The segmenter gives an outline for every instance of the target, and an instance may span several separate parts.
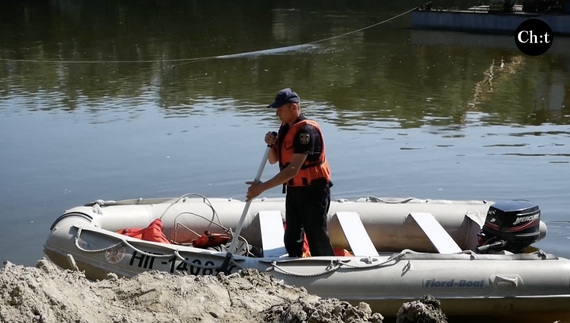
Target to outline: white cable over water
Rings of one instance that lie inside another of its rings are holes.
[[[24,59],[16,59],[0,58],[0,61],[20,62],[29,63],[49,63],[72,64],[107,64],[130,63],[152,63],[183,62],[188,63],[212,59],[224,59],[257,54],[268,52],[280,52],[292,50],[295,48],[301,48],[310,47],[311,45],[338,38],[353,34],[361,31],[375,27],[400,17],[414,11],[417,7],[411,9],[390,18],[374,24],[352,31],[343,34],[330,37],[303,44],[256,51],[231,54],[214,56],[210,56],[194,58],[165,59],[155,60],[112,60],[108,61],[94,60],[86,60],[82,61],[72,60],[46,60]]]

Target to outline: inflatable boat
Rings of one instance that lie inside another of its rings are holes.
[[[109,272],[128,278],[152,269],[176,274],[209,275],[234,273],[241,269],[250,268],[268,272],[283,283],[305,287],[308,292],[323,297],[333,297],[355,304],[365,302],[386,317],[395,316],[402,303],[419,299],[428,293],[440,300],[443,311],[449,316],[495,316],[528,317],[534,313],[542,318],[551,317],[555,320],[568,313],[570,306],[570,261],[531,247],[533,243],[545,237],[547,232],[538,206],[528,201],[430,200],[414,198],[388,198],[368,197],[350,201],[341,199],[331,201],[328,217],[329,235],[337,256],[288,258],[283,243],[285,204],[284,198],[261,198],[250,203],[226,198],[207,198],[198,194],[188,194],[177,198],[160,198],[113,201],[98,200],[68,210],[56,219],[44,247],[44,253],[56,264],[63,268],[83,271],[89,279],[104,279]]]

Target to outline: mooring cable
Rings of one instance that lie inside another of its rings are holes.
[[[250,52],[246,52],[213,56],[207,56],[195,58],[162,59],[158,60],[112,60],[108,61],[96,60],[85,60],[81,61],[75,60],[47,60],[25,59],[18,59],[0,58],[0,61],[4,61],[30,63],[48,63],[71,64],[108,64],[131,63],[173,63],[177,62],[186,63],[190,63],[212,59],[222,59],[242,56],[245,54],[249,54],[249,55],[260,52],[275,51],[287,48],[301,47],[319,43],[342,37],[375,27],[405,15],[417,9],[417,7],[408,10],[383,21],[352,31],[343,34],[330,37],[302,44],[276,48]]]
[[[400,17],[413,11],[417,9],[417,7],[408,10],[404,12],[390,18],[374,24],[349,32],[339,35],[323,39],[308,43],[306,44],[313,44],[322,42],[345,36],[362,31],[368,29],[372,28],[390,21]]]

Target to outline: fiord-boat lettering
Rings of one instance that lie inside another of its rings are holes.
[[[423,284],[424,288],[486,288],[485,280],[470,280],[460,279],[442,280],[430,279],[428,280],[424,280]]]

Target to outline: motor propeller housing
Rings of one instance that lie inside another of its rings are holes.
[[[509,251],[513,253],[523,253],[524,249],[541,238],[541,212],[539,206],[528,201],[517,200],[511,201],[502,201],[494,203],[488,210],[485,222],[479,235],[479,241],[477,251],[481,253],[491,253],[499,251]]]

